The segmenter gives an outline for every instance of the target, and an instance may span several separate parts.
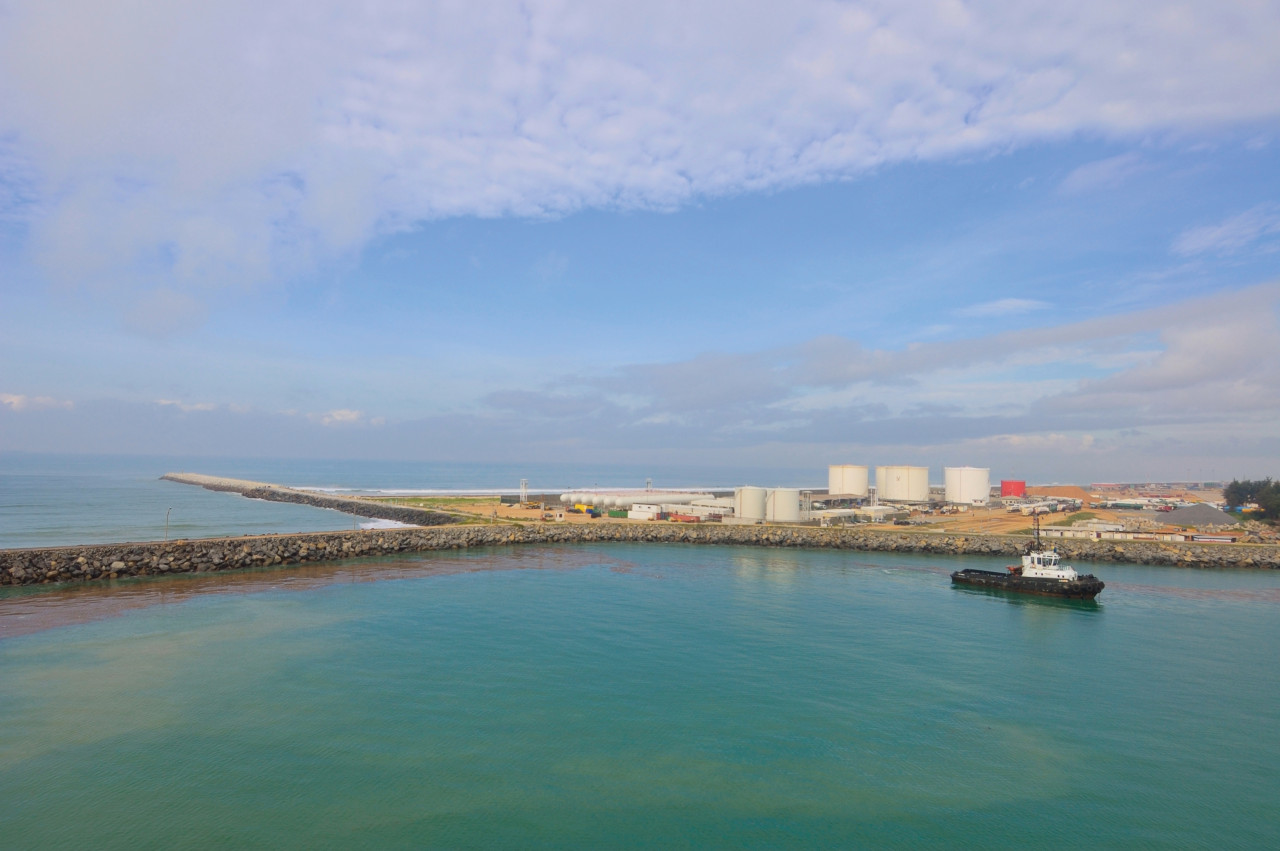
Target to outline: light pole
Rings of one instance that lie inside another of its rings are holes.
[[[165,523],[165,541],[167,544],[168,537],[169,515],[172,510],[172,507],[169,507],[166,512]]]

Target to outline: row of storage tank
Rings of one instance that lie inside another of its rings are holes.
[[[769,488],[749,486],[735,489],[733,504],[735,518],[749,521],[800,522],[802,518],[801,490],[793,488]],[[575,491],[559,495],[565,505],[586,505],[601,509],[629,509],[636,505],[654,505],[669,506],[708,504],[714,500],[713,495],[704,493],[647,491],[613,493]],[[924,504],[930,502],[929,468],[923,466],[888,465],[875,467],[876,491],[879,499],[888,502]],[[990,469],[963,466],[944,468],[945,501],[952,504],[984,505],[990,500]],[[858,465],[830,465],[828,490],[829,496],[862,499],[870,495],[870,467]],[[1007,496],[1021,496],[1026,494],[1025,481],[1001,481],[1001,494]]]
[[[735,517],[745,520],[759,520],[777,522],[800,522],[802,518],[800,490],[792,488],[768,488],[748,486],[735,489],[734,502]]]
[[[690,505],[696,501],[712,499],[712,494],[703,493],[644,491],[621,493],[575,492],[560,494],[560,503],[568,505],[587,505],[602,509],[613,508],[628,509],[637,504]]]
[[[888,465],[875,467],[876,491],[879,499],[889,502],[924,503],[929,501],[929,468],[922,466]],[[962,467],[944,467],[944,483],[945,499],[947,503],[981,505],[990,501],[990,468]],[[833,496],[865,499],[869,494],[869,467],[860,465],[830,465],[828,493]],[[1002,482],[1002,493],[1004,484],[1021,484],[1025,493],[1025,483]]]

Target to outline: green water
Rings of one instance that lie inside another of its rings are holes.
[[[621,545],[452,553],[361,563],[302,582],[266,572],[230,591],[183,593],[184,577],[119,588],[152,595],[154,603],[115,616],[0,640],[0,847],[17,848],[173,848],[1088,847],[1280,847],[1280,640],[1280,574],[1089,565],[1109,583],[1096,606],[953,589],[945,571],[986,560],[809,551]],[[2,605],[38,599],[11,594]]]

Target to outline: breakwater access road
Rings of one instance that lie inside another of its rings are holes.
[[[1026,537],[963,535],[881,529],[650,523],[601,522],[575,524],[547,523],[441,526],[177,541],[0,550],[0,585],[26,585],[63,582],[80,582],[133,576],[212,572],[264,566],[325,562],[358,557],[475,547],[626,542],[810,548],[1016,557],[1027,543]],[[1280,569],[1280,547],[1272,545],[1066,540],[1057,545],[1067,561],[1104,561],[1202,568],[1249,568]]]
[[[395,505],[352,497],[325,494],[268,483],[191,473],[167,473],[159,478],[167,481],[198,486],[211,491],[236,493],[248,498],[305,505],[335,510],[361,517],[394,521],[416,526],[436,526],[460,522],[459,517],[432,509]]]

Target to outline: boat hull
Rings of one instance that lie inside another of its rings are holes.
[[[1104,583],[1092,575],[1084,575],[1071,580],[1023,577],[1015,574],[971,569],[951,573],[952,583],[1004,591],[1074,599],[1092,599],[1105,587]]]

